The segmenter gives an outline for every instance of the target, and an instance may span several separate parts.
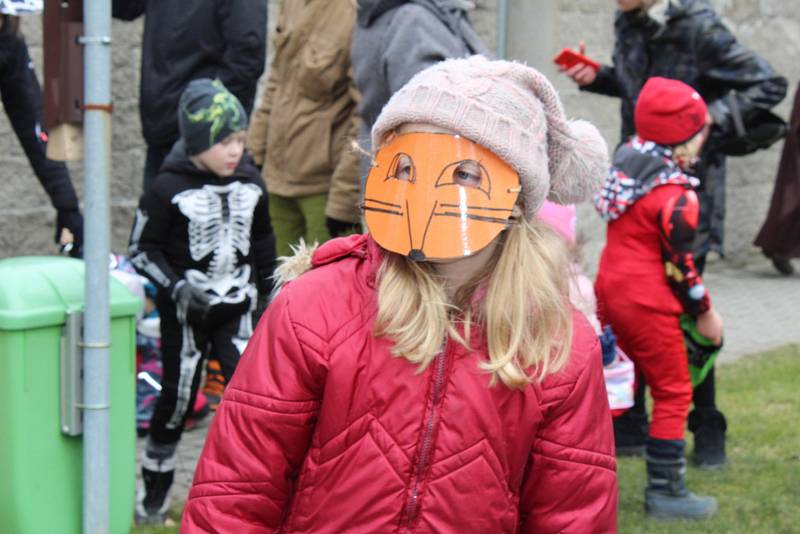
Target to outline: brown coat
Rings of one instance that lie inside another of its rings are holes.
[[[356,113],[357,92],[350,75],[350,46],[356,15],[356,0],[285,0],[282,5],[273,40],[274,57],[261,103],[253,114],[247,140],[247,148],[257,164],[263,165],[263,175],[270,193],[290,198],[330,192],[325,215],[341,221],[354,222],[359,221],[359,154],[351,149],[351,141],[355,140],[360,123]]]
[[[790,131],[785,141],[768,215],[754,243],[770,256],[783,259],[800,258],[800,84],[796,92],[790,124]]]

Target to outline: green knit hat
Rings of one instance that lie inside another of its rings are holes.
[[[180,134],[185,143],[187,155],[195,155],[201,153],[230,135],[247,129],[247,117],[244,109],[239,100],[217,79],[202,78],[191,81],[181,96],[179,103],[178,121]]]

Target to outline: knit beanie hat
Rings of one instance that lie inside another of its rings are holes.
[[[697,91],[690,86],[678,80],[652,76],[645,84],[639,94],[634,113],[634,120],[637,134],[642,140],[670,146],[681,144],[689,140],[702,130],[706,124],[707,107],[705,102]]]
[[[608,171],[608,155],[606,143],[596,128],[586,121],[568,121],[555,89],[540,72],[519,62],[491,61],[480,55],[468,58],[447,60],[432,66],[416,75],[392,97],[383,109],[372,129],[372,145],[377,150],[388,133],[405,123],[423,123],[449,129],[490,150],[512,167],[519,175],[522,190],[520,194],[524,216],[531,222],[545,199],[562,204],[575,203],[589,198],[601,185]]]
[[[230,135],[247,129],[247,117],[244,109],[239,100],[225,88],[221,81],[202,78],[191,81],[180,97],[179,103],[178,122],[180,134],[185,143],[187,155],[195,155],[201,153]]]

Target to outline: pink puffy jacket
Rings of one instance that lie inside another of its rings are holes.
[[[522,390],[510,390],[501,383],[489,387],[489,376],[478,368],[478,362],[487,358],[486,351],[472,352],[451,341],[423,373],[405,359],[391,356],[389,340],[372,336],[376,307],[375,281],[382,250],[366,235],[330,241],[314,253],[311,270],[284,287],[261,320],[229,386],[208,435],[183,516],[182,532],[267,533],[392,533],[396,532],[443,533],[603,533],[616,531],[617,492],[613,438],[597,338],[581,314],[573,312],[574,336],[571,359],[564,370]],[[473,346],[486,347],[480,333],[473,337]]]

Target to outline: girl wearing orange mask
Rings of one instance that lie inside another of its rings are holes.
[[[279,271],[286,282],[264,316],[226,393],[206,442],[184,514],[185,532],[262,528],[270,532],[615,532],[617,492],[612,434],[597,337],[582,315],[568,304],[568,259],[562,241],[534,217],[546,198],[564,203],[585,199],[607,171],[607,148],[595,128],[585,122],[568,122],[553,87],[540,73],[524,65],[476,57],[445,61],[418,74],[390,100],[373,127],[374,162],[365,187],[364,210],[369,234],[334,240],[312,252],[303,250]]]

